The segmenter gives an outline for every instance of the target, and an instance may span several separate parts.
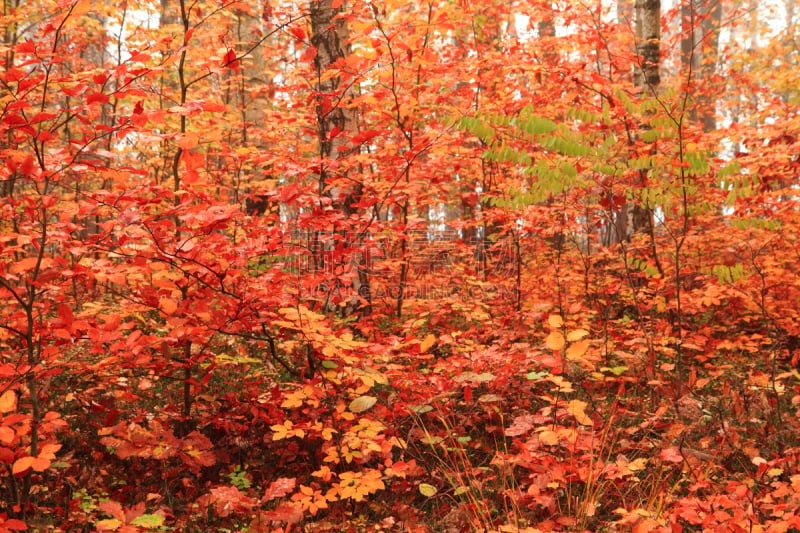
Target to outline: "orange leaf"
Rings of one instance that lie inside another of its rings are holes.
[[[15,410],[16,406],[16,393],[12,390],[7,390],[0,398],[0,413],[7,413]]]
[[[198,146],[199,136],[196,132],[188,132],[181,135],[178,140],[178,146],[184,150],[190,150]]]
[[[159,306],[164,313],[168,315],[174,314],[178,307],[176,302],[172,298],[166,297],[161,297],[159,300]]]
[[[430,334],[421,342],[419,348],[421,354],[427,352],[430,347],[435,343],[436,339],[435,335]]]
[[[559,438],[555,432],[551,430],[545,430],[539,434],[539,440],[542,444],[549,445],[554,445],[558,444]]]
[[[332,0],[331,5],[332,9],[338,9],[343,4],[343,0]]]
[[[125,514],[120,503],[115,501],[108,500],[97,503],[99,509],[115,518],[119,519],[121,522],[125,522]]]
[[[15,432],[12,428],[5,426],[0,426],[0,443],[6,444],[10,444],[13,440],[15,436]]]
[[[567,336],[567,341],[574,342],[588,336],[588,331],[582,329],[578,329],[569,332]]]
[[[585,410],[587,403],[579,400],[571,400],[567,406],[567,410],[580,424],[585,425],[592,425],[593,421],[586,415]]]
[[[93,6],[92,2],[89,0],[81,0],[73,5],[70,15],[75,18],[89,12]]]
[[[98,531],[116,531],[122,524],[121,520],[115,519],[105,519],[99,521],[95,524]]]
[[[39,457],[49,459],[51,460],[55,458],[55,453],[62,448],[61,444],[50,443],[52,444],[45,444],[39,454]]]
[[[32,465],[35,459],[36,458],[28,456],[18,459],[14,464],[12,468],[12,473],[15,475],[27,471]]]
[[[580,359],[586,352],[588,348],[589,344],[589,340],[581,340],[574,343],[567,349],[566,354],[566,358],[571,360]]]
[[[43,457],[35,457],[31,463],[31,467],[36,471],[41,472],[49,468],[51,464],[51,460]]]
[[[561,316],[559,315],[550,315],[548,319],[548,322],[551,328],[559,328],[563,326],[563,320]]]
[[[556,351],[559,351],[563,349],[565,345],[565,340],[563,335],[559,330],[554,330],[547,336],[546,343],[549,349]]]

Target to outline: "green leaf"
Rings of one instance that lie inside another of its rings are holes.
[[[526,374],[526,379],[531,380],[536,380],[543,379],[549,372],[544,371],[540,372],[533,372],[533,371]]]
[[[421,483],[419,486],[419,492],[423,495],[427,497],[431,497],[437,493],[438,489],[432,485],[425,483]]]
[[[163,524],[165,519],[164,516],[159,515],[155,514],[144,514],[139,516],[129,523],[130,525],[148,528],[155,528],[159,527]]]

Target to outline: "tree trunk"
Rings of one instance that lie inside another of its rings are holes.
[[[617,0],[617,22],[623,25],[630,26],[633,24],[634,14],[633,4],[632,0]]]
[[[636,51],[640,58],[640,63],[634,72],[634,82],[636,86],[654,91],[660,82],[660,0],[636,0],[634,5],[636,24]]]
[[[338,166],[335,162],[347,155],[352,149],[348,137],[357,132],[358,124],[358,117],[355,109],[347,107],[347,100],[351,92],[345,82],[338,75],[323,79],[325,72],[339,61],[343,61],[350,53],[349,34],[345,19],[338,16],[344,7],[332,8],[332,0],[314,0],[311,4],[312,45],[317,49],[314,63],[317,79],[315,86],[317,121],[321,160],[320,169],[320,192],[330,185],[327,181],[335,179]],[[333,187],[331,194],[335,201],[342,191],[340,187]],[[345,211],[349,210],[349,206],[344,206]]]
[[[325,78],[324,73],[344,61],[350,54],[349,33],[345,18],[339,16],[345,8],[345,3],[334,9],[332,0],[312,0],[310,7],[310,16],[312,32],[311,43],[317,49],[314,63],[316,78],[315,84],[317,123],[320,152],[319,181],[319,193],[332,198],[333,206],[342,212],[346,220],[357,213],[362,189],[342,179],[347,177],[348,169],[342,164],[353,151],[350,139],[358,130],[358,111],[348,105],[353,91],[353,82],[338,75]],[[363,266],[356,256],[365,250],[355,252],[354,261],[348,261],[355,270],[352,280],[352,288],[357,292],[349,301],[344,313],[357,312],[368,315],[371,311],[371,295],[366,261]],[[351,235],[347,234],[349,225],[342,227],[344,247],[352,246]],[[365,244],[356,243],[359,247]]]
[[[702,32],[703,40],[701,52],[701,62],[699,70],[700,75],[705,85],[710,85],[711,78],[715,75],[717,63],[722,9],[721,0],[701,0],[699,11],[702,17]],[[700,114],[700,120],[705,132],[715,131],[716,127],[716,94],[710,91],[704,91],[698,95],[697,104]]]

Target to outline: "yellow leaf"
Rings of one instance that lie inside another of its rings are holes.
[[[93,8],[91,0],[82,0],[75,3],[70,14],[73,17],[77,17],[89,12]]]
[[[548,319],[548,322],[551,328],[559,328],[563,326],[563,320],[561,316],[559,315],[550,315]]]
[[[571,382],[566,381],[560,376],[547,375],[546,379],[554,384],[559,388],[560,392],[573,392],[572,386]]]
[[[583,338],[589,335],[588,331],[582,329],[578,329],[569,332],[567,336],[567,341],[574,342]]]
[[[567,406],[567,410],[580,424],[585,425],[593,425],[593,421],[586,415],[585,410],[587,403],[579,400],[571,400]]]
[[[425,483],[421,483],[419,486],[419,492],[426,497],[430,497],[434,495],[438,492],[438,489],[432,485]]]
[[[100,531],[114,531],[118,529],[122,525],[121,521],[115,518],[110,519],[99,520],[96,524],[96,529]]]
[[[433,334],[429,334],[420,344],[419,347],[420,353],[424,353],[428,351],[428,349],[436,342],[436,338]]]
[[[556,351],[559,351],[563,349],[565,345],[565,340],[563,335],[559,330],[554,330],[547,336],[546,343],[549,349]]]
[[[580,340],[570,345],[565,354],[567,359],[572,360],[580,359],[586,352],[588,348],[589,344],[589,340]]]
[[[349,406],[349,411],[356,413],[360,413],[368,410],[376,404],[377,398],[370,396],[360,396],[352,401]]]
[[[178,307],[176,302],[172,298],[168,297],[161,297],[159,300],[159,306],[164,313],[168,315],[174,314]]]
[[[16,406],[16,393],[12,390],[7,390],[0,398],[0,413],[4,414],[15,410]]]
[[[554,431],[550,430],[545,430],[539,434],[539,440],[542,444],[549,445],[554,445],[558,444],[558,440],[559,440],[557,435]]]

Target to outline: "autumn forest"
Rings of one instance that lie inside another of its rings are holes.
[[[174,0],[3,0],[0,28],[0,532],[419,532],[678,531],[777,533],[800,531],[800,7],[794,0]]]

